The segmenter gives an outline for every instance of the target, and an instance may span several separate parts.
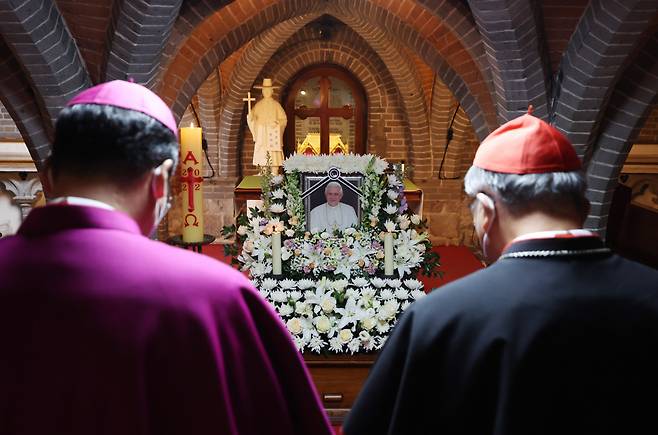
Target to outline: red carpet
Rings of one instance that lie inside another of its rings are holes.
[[[430,278],[422,276],[418,277],[424,284],[426,289],[432,289],[443,285],[451,281],[455,280],[482,268],[483,266],[477,258],[473,254],[468,247],[462,246],[439,246],[432,248],[440,255],[441,269],[444,273],[442,278]],[[219,244],[209,245],[203,247],[203,253],[219,260],[230,264],[230,258],[224,255],[224,246]]]

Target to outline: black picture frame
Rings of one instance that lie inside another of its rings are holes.
[[[305,225],[307,230],[311,231],[310,222],[310,213],[313,208],[326,202],[324,194],[324,190],[327,184],[331,182],[338,182],[343,189],[343,197],[340,202],[351,206],[356,212],[357,218],[356,229],[360,225],[362,213],[362,205],[361,190],[364,180],[363,174],[341,174],[336,177],[335,173],[330,176],[329,173],[312,174],[303,173],[301,176],[301,190],[304,203],[306,220]]]

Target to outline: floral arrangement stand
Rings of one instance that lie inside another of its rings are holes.
[[[425,296],[424,284],[416,278],[419,273],[438,275],[439,257],[432,251],[426,228],[426,221],[409,207],[404,188],[404,174],[399,170],[390,170],[387,161],[372,155],[331,155],[311,156],[295,155],[284,161],[284,175],[263,174],[259,177],[261,205],[238,214],[236,225],[224,228],[223,235],[227,237],[235,236],[235,245],[225,245],[226,252],[243,271],[248,271],[253,282],[264,298],[268,300],[285,323],[298,349],[302,352],[326,407],[337,422],[341,421],[360,389],[374,360],[377,350],[381,348],[397,319],[413,301]],[[306,212],[302,179],[306,174],[340,178],[339,174],[358,174],[360,181],[360,220],[355,227],[311,232],[306,224]],[[257,191],[253,185],[248,189]]]
[[[429,275],[438,274],[439,257],[431,249],[424,219],[410,210],[404,192],[404,174],[399,171],[391,171],[386,161],[374,155],[326,155],[316,156],[294,155],[283,162],[284,174],[274,176],[267,171],[260,177],[262,205],[238,216],[236,226],[224,228],[224,235],[236,234],[236,244],[225,247],[242,269],[248,271],[254,284],[282,318],[300,351],[321,354],[361,353],[374,352],[382,346],[399,315],[415,300],[426,295],[422,283],[417,278],[419,271]],[[303,174],[342,174],[361,174],[360,196],[361,218],[356,227],[312,232],[307,230],[301,178]]]

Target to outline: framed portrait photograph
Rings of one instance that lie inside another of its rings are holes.
[[[361,198],[360,194],[363,181],[363,175],[359,174],[335,176],[331,177],[325,174],[302,174],[302,195],[304,199],[306,218],[306,229],[313,232],[322,231],[327,231],[331,232],[336,229],[343,230],[349,227],[358,227],[361,217]]]

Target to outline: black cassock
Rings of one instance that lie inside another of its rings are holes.
[[[436,290],[411,306],[399,321],[378,359],[345,424],[345,434],[494,434],[501,435],[566,434],[658,434],[658,271],[611,254],[597,237],[529,240],[514,243],[494,265]]]

